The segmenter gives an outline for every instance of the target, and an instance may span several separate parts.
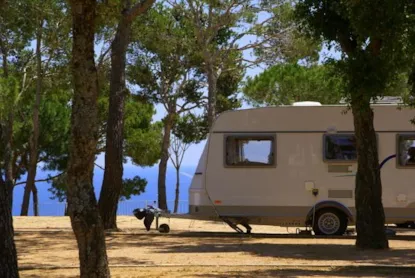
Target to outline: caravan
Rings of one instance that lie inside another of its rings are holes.
[[[189,190],[189,215],[197,219],[216,220],[224,221],[238,231],[242,231],[237,225],[241,224],[250,232],[250,224],[274,225],[290,227],[298,227],[311,226],[316,235],[339,235],[345,233],[347,226],[355,224],[355,201],[354,194],[357,159],[352,111],[346,111],[346,105],[324,105],[314,102],[300,102],[290,106],[256,108],[224,112],[218,117],[211,129]],[[415,220],[415,129],[410,121],[415,115],[414,110],[397,106],[397,104],[373,104],[375,129],[377,134],[382,183],[383,204],[387,223],[396,224]]]

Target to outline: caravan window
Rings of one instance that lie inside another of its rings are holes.
[[[325,134],[324,137],[324,159],[330,161],[357,161],[357,154],[356,143],[354,134]]]
[[[252,136],[246,135],[233,135],[226,137],[226,166],[270,166],[274,165],[275,159],[274,152],[275,136],[260,136],[256,135]]]
[[[399,166],[408,167],[415,167],[415,135],[398,135],[398,149],[397,153],[398,155],[398,160]]]

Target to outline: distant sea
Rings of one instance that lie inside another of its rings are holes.
[[[132,215],[132,211],[136,208],[143,208],[154,203],[158,198],[157,182],[158,178],[158,165],[151,167],[142,168],[131,165],[124,165],[124,178],[131,178],[137,175],[147,180],[147,186],[145,192],[138,196],[133,196],[130,200],[120,201],[118,209],[117,215]],[[46,181],[37,183],[39,202],[39,212],[40,216],[63,216],[66,204],[51,199],[52,195],[47,189],[51,187]],[[183,166],[180,171],[180,177],[181,181],[180,186],[179,213],[188,213],[188,191],[196,166]],[[176,171],[172,166],[167,169],[166,185],[167,193],[168,210],[173,211],[174,206],[176,179]],[[24,189],[24,184],[16,186],[14,190],[13,209],[12,213],[16,216],[20,215],[22,201]],[[93,179],[95,194],[98,200],[101,189],[104,171],[96,166]],[[47,178],[48,174],[57,174],[52,172],[43,172],[38,169],[38,173],[36,179],[42,179]],[[30,201],[29,215],[33,215],[32,198]],[[25,181],[27,176],[23,176],[20,181]]]

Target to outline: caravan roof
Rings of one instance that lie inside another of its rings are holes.
[[[337,105],[305,106],[279,106],[243,109],[239,110],[227,111],[219,115],[212,128],[212,132],[216,133],[221,132],[291,132],[295,131],[308,132],[325,132],[329,129],[334,129],[340,131],[350,132],[354,130],[352,111],[347,109],[346,105]],[[374,116],[374,122],[376,131],[398,132],[415,130],[410,121],[414,116],[415,112],[407,107],[400,107],[396,104],[373,104]]]

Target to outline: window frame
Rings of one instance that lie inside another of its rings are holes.
[[[277,165],[277,137],[275,133],[268,133],[244,132],[242,133],[232,133],[224,134],[223,139],[223,164],[225,168],[254,168],[252,169],[259,168],[275,168]],[[255,165],[242,165],[244,164],[232,165],[228,164],[227,159],[227,142],[228,138],[242,139],[249,140],[261,139],[266,140],[271,140],[271,147],[273,154],[273,160],[271,164]]]
[[[358,160],[358,158],[349,160],[341,159],[327,159],[326,156],[326,141],[327,137],[337,136],[338,137],[347,135],[350,136],[350,135],[356,137],[354,132],[344,132],[340,133],[325,133],[323,134],[322,147],[323,162],[327,163],[331,163],[335,164],[338,163],[342,163],[342,164],[346,163],[350,164],[351,163],[356,164]],[[357,146],[356,148],[356,154],[357,152]]]
[[[400,139],[401,137],[405,138],[413,138],[415,142],[415,132],[409,132],[407,133],[397,133],[395,139],[395,145],[396,155],[395,160],[396,160],[395,164],[397,169],[415,169],[415,164],[413,165],[401,165],[400,162]]]

